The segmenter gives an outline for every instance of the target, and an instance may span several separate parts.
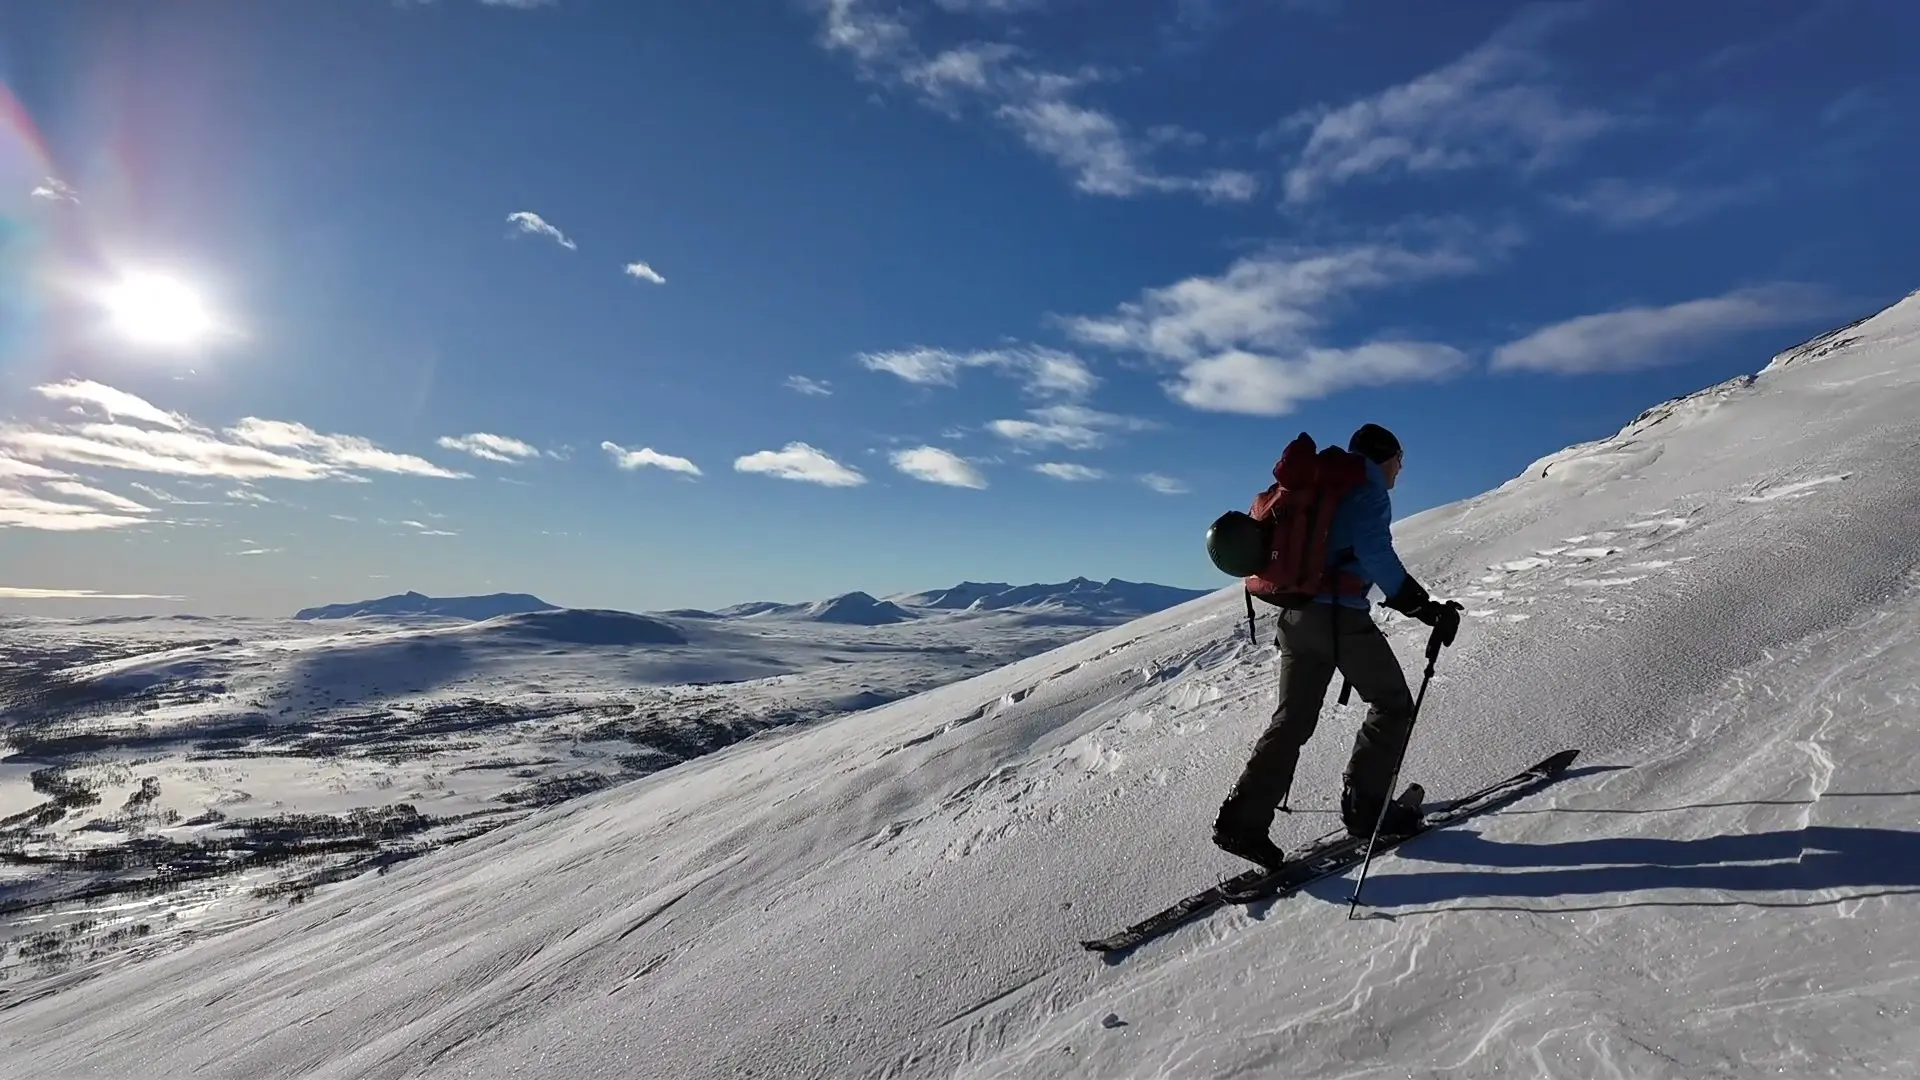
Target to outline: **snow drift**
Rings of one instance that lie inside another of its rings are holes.
[[[1911,299],[1855,326],[1845,347],[1676,404],[1607,438],[1549,457],[1494,491],[1399,523],[1401,551],[1437,595],[1461,597],[1472,619],[1443,663],[1416,729],[1406,771],[1438,797],[1477,786],[1565,746],[1583,751],[1574,773],[1536,800],[1412,842],[1377,864],[1367,886],[1374,917],[1346,922],[1343,881],[1279,903],[1226,910],[1109,965],[1076,946],[1242,865],[1206,845],[1213,811],[1272,706],[1271,651],[1248,643],[1238,593],[1229,588],[991,672],[829,723],[761,737],[321,894],[280,916],[149,960],[11,994],[0,1035],[0,1075],[297,1077],[1392,1076],[1758,1077],[1911,1075],[1920,1064],[1915,1008],[1920,906],[1920,736],[1912,722],[1920,679],[1920,301]],[[1325,715],[1275,839],[1286,847],[1325,830],[1360,703]],[[1411,671],[1425,628],[1382,615]]]

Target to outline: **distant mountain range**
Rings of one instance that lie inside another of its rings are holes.
[[[296,613],[294,617],[301,620],[334,619],[370,616],[434,616],[473,620],[482,620],[498,616],[562,610],[530,594],[498,593],[477,596],[437,598],[411,591],[377,599],[307,608]]]
[[[1210,590],[1196,590],[1113,578],[1100,582],[1078,576],[1065,582],[1014,586],[1003,583],[963,582],[948,589],[890,597],[893,602],[909,607],[977,611],[1045,607],[1062,608],[1115,616],[1139,617],[1209,594]]]
[[[709,620],[775,619],[864,626],[878,626],[968,612],[1024,612],[1057,619],[1104,623],[1143,616],[1207,595],[1208,591],[1113,579],[1101,582],[1078,576],[1068,581],[1017,586],[998,582],[963,582],[952,587],[880,598],[858,591],[807,603],[751,602],[715,610],[683,609],[652,613],[660,617]],[[295,619],[318,620],[365,617],[433,616],[477,621],[505,616],[565,610],[529,594],[497,593],[480,596],[435,598],[411,591],[382,598],[308,608],[296,613]]]

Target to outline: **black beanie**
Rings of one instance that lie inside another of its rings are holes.
[[[1392,432],[1376,424],[1367,423],[1355,431],[1348,444],[1348,451],[1364,456],[1378,464],[1384,464],[1400,454],[1402,450],[1399,440]]]

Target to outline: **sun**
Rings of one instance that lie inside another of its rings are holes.
[[[103,295],[104,305],[117,332],[136,344],[157,347],[181,347],[194,345],[211,337],[217,327],[205,301],[190,285],[170,275],[150,272],[129,273],[106,289]]]

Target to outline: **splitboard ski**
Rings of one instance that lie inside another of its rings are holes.
[[[1080,942],[1087,950],[1109,954],[1126,951],[1224,906],[1287,896],[1318,880],[1344,872],[1367,856],[1368,837],[1352,837],[1342,828],[1315,839],[1279,868],[1256,868],[1188,896],[1165,909],[1108,937]],[[1419,827],[1410,832],[1377,838],[1373,850],[1375,856],[1419,835],[1504,806],[1547,786],[1561,775],[1577,757],[1578,749],[1567,749],[1470,794],[1428,806]]]

